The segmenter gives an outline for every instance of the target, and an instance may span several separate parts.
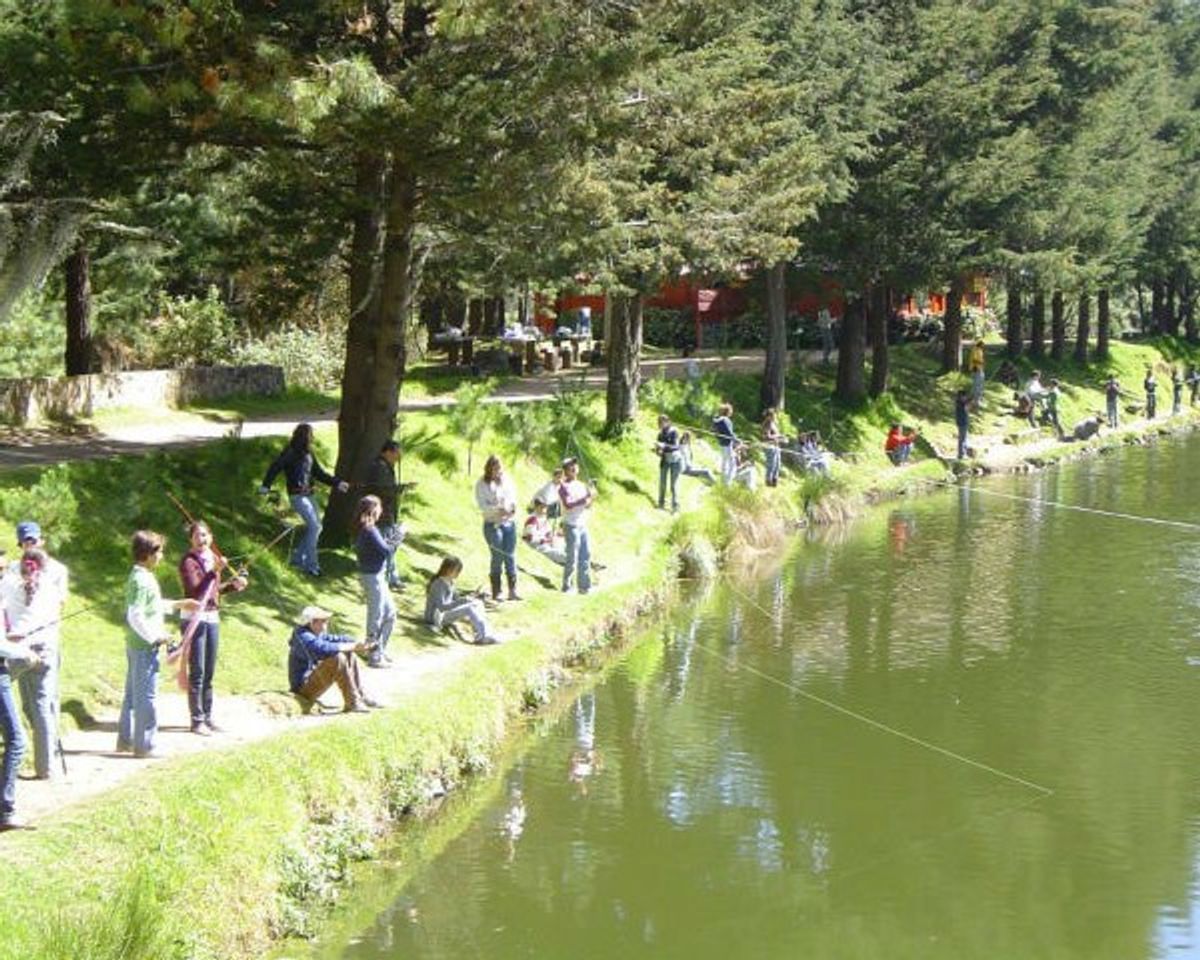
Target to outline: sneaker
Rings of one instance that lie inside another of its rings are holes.
[[[486,635],[476,641],[476,645],[495,645],[500,643],[499,638],[494,635]]]
[[[137,759],[146,759],[151,760],[160,758],[161,754],[155,749],[150,749],[150,750],[139,752],[135,750],[133,755]]]
[[[368,659],[366,664],[369,668],[376,669],[381,669],[386,668],[387,664],[382,656],[373,656]]]
[[[364,701],[360,701],[350,706],[345,707],[343,711],[345,713],[368,713],[370,709]]]
[[[509,591],[507,600],[511,601],[521,601],[522,597],[514,590]]]
[[[210,720],[206,720],[205,724],[211,734],[217,734],[226,733],[225,729]]]
[[[14,815],[9,815],[0,819],[0,832],[4,832],[18,830],[30,829],[29,824]]]
[[[126,742],[118,741],[115,748],[115,752],[120,753],[134,753],[132,744]]]
[[[362,703],[369,708],[374,709],[383,709],[386,705],[369,697],[363,697]]]
[[[212,732],[208,725],[202,722],[197,723],[192,723],[191,728],[191,733],[205,737],[211,736]]]

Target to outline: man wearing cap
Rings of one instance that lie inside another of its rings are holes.
[[[42,573],[42,583],[54,592],[60,611],[67,601],[69,572],[66,566],[49,555],[44,542],[40,526],[36,521],[26,520],[16,524],[16,538],[21,551],[37,549],[46,554],[46,566]],[[20,580],[19,564],[13,564],[4,574],[16,580]]]
[[[573,456],[562,461],[563,480],[559,487],[559,497],[563,512],[563,525],[565,533],[565,549],[566,557],[562,585],[563,592],[570,592],[574,572],[578,569],[578,588],[580,594],[587,594],[591,588],[590,565],[590,544],[586,523],[587,513],[594,499],[593,491],[578,478],[578,462]]]
[[[389,439],[383,444],[379,454],[366,469],[362,485],[363,495],[374,495],[380,500],[382,511],[377,525],[382,536],[390,543],[402,543],[406,532],[403,525],[398,522],[398,494],[409,485],[401,485],[396,480],[395,467],[400,458],[400,446],[395,440]],[[386,561],[386,574],[389,587],[398,588],[404,585],[395,570],[395,551],[390,551]]]
[[[379,707],[380,704],[369,698],[363,692],[357,660],[353,654],[369,652],[369,645],[347,636],[330,634],[327,629],[332,613],[311,604],[302,610],[290,641],[289,664],[289,685],[292,692],[307,701],[315,701],[331,686],[336,683],[344,699],[344,712],[367,712],[369,707]]]

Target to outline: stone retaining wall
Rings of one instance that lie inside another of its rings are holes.
[[[54,378],[0,379],[0,420],[20,426],[47,419],[64,420],[91,416],[98,411],[117,408],[151,409],[157,407],[178,407],[186,404],[236,395],[278,395],[286,388],[282,368],[272,365],[195,367],[176,370],[129,371]]]

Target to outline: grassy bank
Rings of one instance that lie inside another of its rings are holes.
[[[947,478],[946,465],[928,456],[896,470],[882,454],[883,436],[891,419],[917,424],[936,448],[953,444],[950,397],[962,378],[937,375],[935,359],[920,346],[893,352],[895,396],[851,410],[829,405],[832,369],[798,369],[789,380],[788,408],[798,426],[821,429],[841,458],[829,482],[790,476],[779,490],[711,492],[697,481],[681,479],[684,513],[677,519],[653,509],[658,472],[650,448],[656,409],[672,411],[680,422],[707,429],[707,418],[690,415],[685,384],[653,380],[644,387],[645,414],[628,436],[610,444],[597,439],[601,401],[597,396],[502,409],[469,454],[455,412],[408,414],[400,429],[410,446],[403,477],[419,484],[404,506],[411,531],[400,566],[419,585],[448,551],[464,557],[468,588],[486,579],[486,553],[471,492],[485,455],[495,449],[510,465],[520,493],[528,497],[563,453],[577,453],[602,492],[592,527],[596,554],[607,566],[596,593],[580,598],[556,592],[558,567],[519,547],[525,600],[495,612],[496,627],[508,642],[496,648],[466,651],[459,665],[383,713],[305,724],[264,741],[157,764],[93,801],[68,808],[33,832],[7,835],[1,842],[12,889],[22,892],[0,920],[0,957],[145,958],[238,958],[258,955],[274,934],[307,931],[334,894],[355,859],[370,856],[374,834],[466,775],[486,771],[519,712],[543,703],[581,652],[610,641],[672,583],[680,556],[695,573],[713,569],[731,549],[743,557],[779,551],[790,523],[823,499],[856,502]],[[336,549],[322,557],[326,576],[317,582],[297,577],[286,565],[286,543],[263,555],[255,551],[292,517],[253,492],[279,441],[230,438],[184,453],[74,464],[0,479],[0,530],[27,514],[41,518],[56,551],[72,568],[75,593],[67,612],[82,611],[64,626],[63,712],[82,725],[118,702],[123,670],[120,589],[128,567],[127,533],[140,526],[156,527],[172,535],[161,577],[169,594],[178,593],[173,568],[184,543],[168,490],[211,523],[226,554],[251,556],[253,589],[231,601],[224,614],[217,696],[250,695],[276,710],[295,710],[284,690],[288,623],[302,604],[317,602],[334,609],[340,629],[361,632],[362,601],[349,555]],[[446,654],[448,642],[416,623],[420,589],[401,594],[401,619],[393,647],[405,665]],[[1064,380],[1063,423],[1102,407],[1105,369],[1066,366],[1045,372]],[[727,396],[739,410],[739,431],[752,437],[758,378],[719,374],[706,381],[700,410]],[[1024,424],[1001,413],[1009,390],[992,384],[977,432],[1023,442]],[[1136,393],[1145,361],[1164,357],[1157,346],[1116,344],[1113,361],[1128,390]],[[332,427],[318,434],[324,461],[332,463]],[[715,451],[701,445],[700,462],[715,469]],[[1160,408],[1170,408],[1169,382],[1160,386]]]

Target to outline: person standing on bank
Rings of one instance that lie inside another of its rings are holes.
[[[1178,416],[1182,411],[1182,400],[1184,381],[1181,370],[1177,367],[1173,366],[1171,371],[1172,387],[1172,416]]]
[[[313,497],[313,481],[318,480],[343,493],[349,491],[349,484],[326,472],[320,465],[312,452],[313,428],[309,423],[300,423],[294,430],[290,442],[270,466],[259,489],[259,493],[266,494],[278,473],[283,472],[291,505],[304,522],[305,529],[291,556],[291,564],[312,576],[320,576],[318,542],[322,528]]]
[[[765,484],[769,487],[777,487],[781,468],[781,450],[780,446],[782,435],[778,425],[778,414],[774,408],[768,408],[764,413],[762,425],[762,438],[765,454]]]
[[[373,495],[380,501],[381,511],[377,526],[385,541],[395,545],[389,550],[386,566],[386,576],[388,587],[398,589],[404,585],[396,572],[395,563],[396,549],[403,541],[406,531],[399,521],[398,498],[402,486],[396,480],[396,466],[400,458],[400,445],[394,440],[389,439],[383,444],[379,454],[368,467],[362,485],[364,495]]]
[[[26,645],[10,641],[7,637],[2,616],[0,619],[0,730],[4,743],[3,761],[0,767],[0,831],[20,829],[25,825],[16,817],[15,796],[19,768],[26,749],[26,739],[13,694],[10,669],[19,665],[31,669],[41,666],[41,658]]]
[[[986,360],[983,339],[977,339],[969,354],[968,365],[972,383],[971,396],[971,404],[975,410],[980,410],[985,384],[985,372]]]
[[[563,592],[570,592],[573,577],[577,570],[579,594],[587,594],[591,587],[590,558],[590,543],[587,527],[587,513],[595,499],[594,491],[578,479],[578,461],[573,456],[561,462],[565,477],[558,491],[563,510],[563,524],[565,532],[565,549],[566,557],[562,585]]]
[[[40,780],[50,779],[54,773],[53,757],[58,743],[59,607],[54,585],[48,574],[47,557],[41,549],[31,548],[26,550],[18,563],[14,564],[16,577],[5,577],[0,590],[0,620],[5,621],[8,642],[22,645],[28,653],[27,663],[14,658],[9,672],[19,689],[23,712],[33,734],[35,777]]]
[[[669,417],[664,414],[658,417],[659,431],[655,444],[655,450],[660,460],[660,469],[658,501],[658,509],[665,509],[665,497],[669,479],[672,512],[678,512],[677,484],[682,468],[679,431],[673,426]]]
[[[717,437],[720,455],[720,468],[722,480],[725,485],[731,484],[737,469],[737,465],[734,451],[738,441],[733,425],[732,418],[733,410],[732,405],[726,402],[719,405],[717,414],[713,419],[713,430]]]
[[[1121,394],[1120,384],[1115,376],[1110,376],[1105,386],[1106,410],[1108,425],[1110,429],[1116,429],[1119,424],[1119,401]]]
[[[220,597],[223,592],[238,592],[245,589],[247,582],[243,576],[236,576],[223,584],[220,574],[229,566],[224,557],[214,550],[211,529],[202,521],[195,521],[189,527],[190,548],[180,561],[179,572],[185,597],[195,600],[201,607],[195,614],[181,614],[181,632],[185,634],[192,629],[188,658],[188,700],[192,733],[207,737],[218,730],[212,719],[213,695],[213,678],[218,654]]]
[[[490,583],[493,600],[501,601],[501,569],[506,575],[509,600],[516,601],[521,599],[517,592],[517,570],[515,553],[517,542],[516,520],[517,498],[514,486],[506,474],[498,457],[491,455],[486,461],[482,478],[477,482],[475,490],[476,501],[483,518],[483,534],[491,552]]]
[[[832,315],[828,307],[823,307],[818,311],[817,326],[821,338],[822,354],[822,364],[828,364],[835,346],[833,329],[834,323]]]
[[[54,596],[60,617],[68,597],[69,572],[67,567],[49,554],[40,525],[35,521],[27,520],[16,524],[16,537],[18,546],[22,551],[35,549],[39,550],[45,555],[45,565],[40,576],[40,581]],[[6,573],[15,581],[20,579],[19,565],[15,565]]]
[[[177,610],[195,614],[201,605],[194,599],[164,600],[153,570],[161,562],[164,539],[159,533],[142,530],[133,535],[131,544],[134,564],[126,582],[125,595],[126,621],[129,628],[126,644],[127,667],[124,694],[118,725],[116,752],[133,752],[136,757],[153,757],[157,720],[155,705],[159,667],[158,648],[171,643],[164,624],[164,614]]]
[[[957,448],[957,460],[966,460],[968,453],[968,446],[967,441],[970,421],[969,416],[972,400],[965,389],[960,389],[956,392],[954,404],[954,414],[958,437]]]
[[[1147,366],[1143,385],[1146,401],[1146,415],[1147,419],[1154,419],[1156,415],[1156,392],[1157,384],[1152,366]]]
[[[379,526],[382,510],[380,499],[372,494],[360,499],[356,509],[353,524],[355,536],[354,545],[360,578],[367,600],[366,625],[366,642],[370,650],[368,665],[377,669],[392,664],[386,650],[396,620],[396,608],[388,588],[387,578],[388,560],[393,556],[398,544],[391,542],[383,536]]]

